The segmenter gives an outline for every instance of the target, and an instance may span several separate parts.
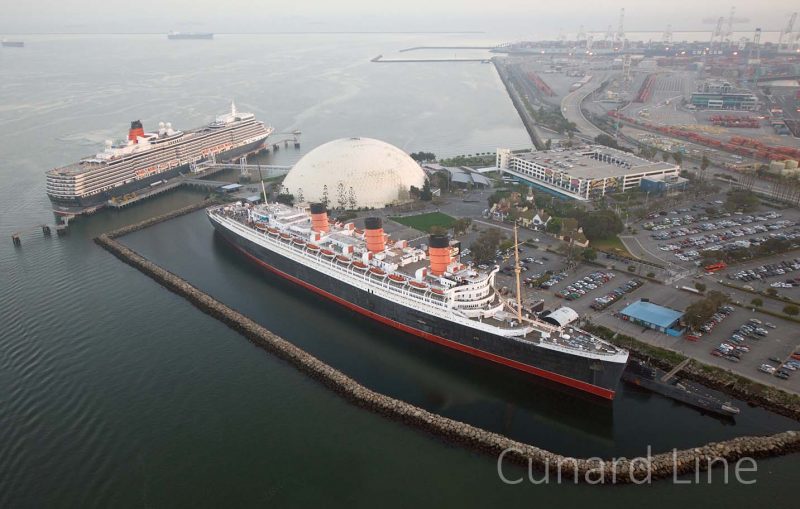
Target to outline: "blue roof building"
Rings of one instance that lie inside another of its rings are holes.
[[[684,315],[679,311],[642,300],[629,305],[620,312],[620,317],[624,320],[632,322],[676,337],[682,333],[679,323],[680,318]]]

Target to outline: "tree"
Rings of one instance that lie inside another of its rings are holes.
[[[584,249],[581,255],[584,260],[589,262],[594,261],[597,259],[597,253],[595,249],[591,248],[588,248]]]
[[[598,144],[617,149],[621,148],[618,143],[614,138],[607,134],[601,134],[596,136],[594,140]]]
[[[345,210],[347,203],[347,199],[343,182],[339,181],[337,188],[337,204],[339,210]]]
[[[494,257],[497,250],[502,239],[502,235],[496,228],[489,228],[481,233],[475,241],[473,241],[470,247],[475,260],[482,262],[491,261]]]
[[[425,201],[431,201],[433,196],[430,181],[427,177],[424,182],[422,190],[420,192],[420,200]]]
[[[352,186],[350,186],[348,192],[348,206],[350,210],[355,210],[357,207],[357,202],[354,190]]]
[[[733,189],[728,194],[724,206],[726,210],[731,211],[740,210],[747,212],[754,210],[759,206],[759,199],[753,192],[746,189]]]
[[[700,168],[703,173],[704,176],[705,174],[705,170],[709,167],[711,162],[707,155],[705,153],[701,159]]]
[[[800,309],[798,306],[794,305],[787,305],[783,308],[783,312],[788,315],[793,316],[800,314]]]
[[[624,227],[623,223],[614,211],[610,209],[602,210],[584,214],[579,219],[579,223],[583,230],[584,235],[590,240],[598,240],[610,238],[623,231]]]
[[[329,200],[328,191],[327,185],[323,185],[323,192],[321,201],[323,205],[327,208],[329,204]]]
[[[472,222],[471,218],[459,218],[454,222],[452,226],[454,235],[458,236],[466,233],[468,229]]]
[[[562,222],[560,218],[553,217],[548,223],[545,229],[548,233],[551,233],[557,235],[561,233],[562,226]]]
[[[754,298],[751,300],[751,304],[756,307],[762,307],[763,305],[763,300],[760,298]]]
[[[766,290],[766,294],[770,296],[776,296],[778,292],[777,291],[775,288],[769,288]]]
[[[723,305],[729,302],[729,298],[723,293],[716,291],[709,291],[706,297],[691,304],[685,309],[684,320],[686,324],[695,329],[706,323],[717,310]]]
[[[671,156],[669,152],[665,151],[663,151],[662,154],[662,160],[665,162],[667,162]]]
[[[681,152],[677,151],[675,151],[672,155],[672,157],[676,164],[680,166],[682,163],[682,156]]]
[[[288,205],[290,206],[294,204],[294,199],[295,199],[293,195],[287,192],[281,192],[283,193],[279,193],[276,197],[276,201],[283,204]]]
[[[694,284],[695,289],[696,289],[700,292],[705,292],[707,287],[706,286],[704,283],[698,282]]]
[[[551,139],[547,139],[545,143],[545,148],[546,150],[550,150],[552,146],[552,141]]]

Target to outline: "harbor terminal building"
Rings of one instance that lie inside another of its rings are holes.
[[[585,201],[600,197],[608,193],[625,191],[640,187],[643,178],[679,177],[680,167],[673,163],[650,161],[626,152],[599,145],[591,145],[579,148],[516,152],[503,148],[497,149],[496,166],[502,173],[533,186],[564,197]]]

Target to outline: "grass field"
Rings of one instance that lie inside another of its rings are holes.
[[[615,237],[599,240],[591,241],[590,246],[596,249],[623,255],[628,257],[635,258],[626,248],[618,237],[614,236]]]
[[[440,212],[434,212],[417,215],[401,217],[390,217],[390,219],[406,226],[425,232],[430,232],[431,227],[438,226],[447,229],[449,229],[455,221],[455,218]]]

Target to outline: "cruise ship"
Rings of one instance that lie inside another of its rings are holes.
[[[192,171],[197,163],[213,158],[221,160],[230,159],[261,150],[274,129],[255,119],[252,113],[239,112],[232,102],[230,112],[216,117],[214,121],[200,128],[184,131],[174,129],[170,123],[160,123],[157,132],[145,132],[142,123],[138,120],[131,123],[127,140],[116,144],[108,140],[103,151],[71,165],[48,170],[46,180],[46,191],[53,205],[54,213],[61,215],[75,215],[93,212],[105,206],[108,200],[128,194],[169,178]]]
[[[508,301],[495,290],[495,278],[499,267],[483,272],[460,262],[460,244],[443,235],[430,235],[427,246],[414,247],[404,240],[393,241],[383,230],[381,218],[366,218],[364,230],[353,224],[330,221],[324,204],[314,203],[306,207],[271,203],[256,205],[235,203],[208,208],[206,213],[216,231],[247,259],[273,273],[360,314],[421,339],[606,399],[613,399],[628,358],[628,353],[573,325],[578,314],[568,308],[561,308],[543,319],[523,312],[520,302]]]

